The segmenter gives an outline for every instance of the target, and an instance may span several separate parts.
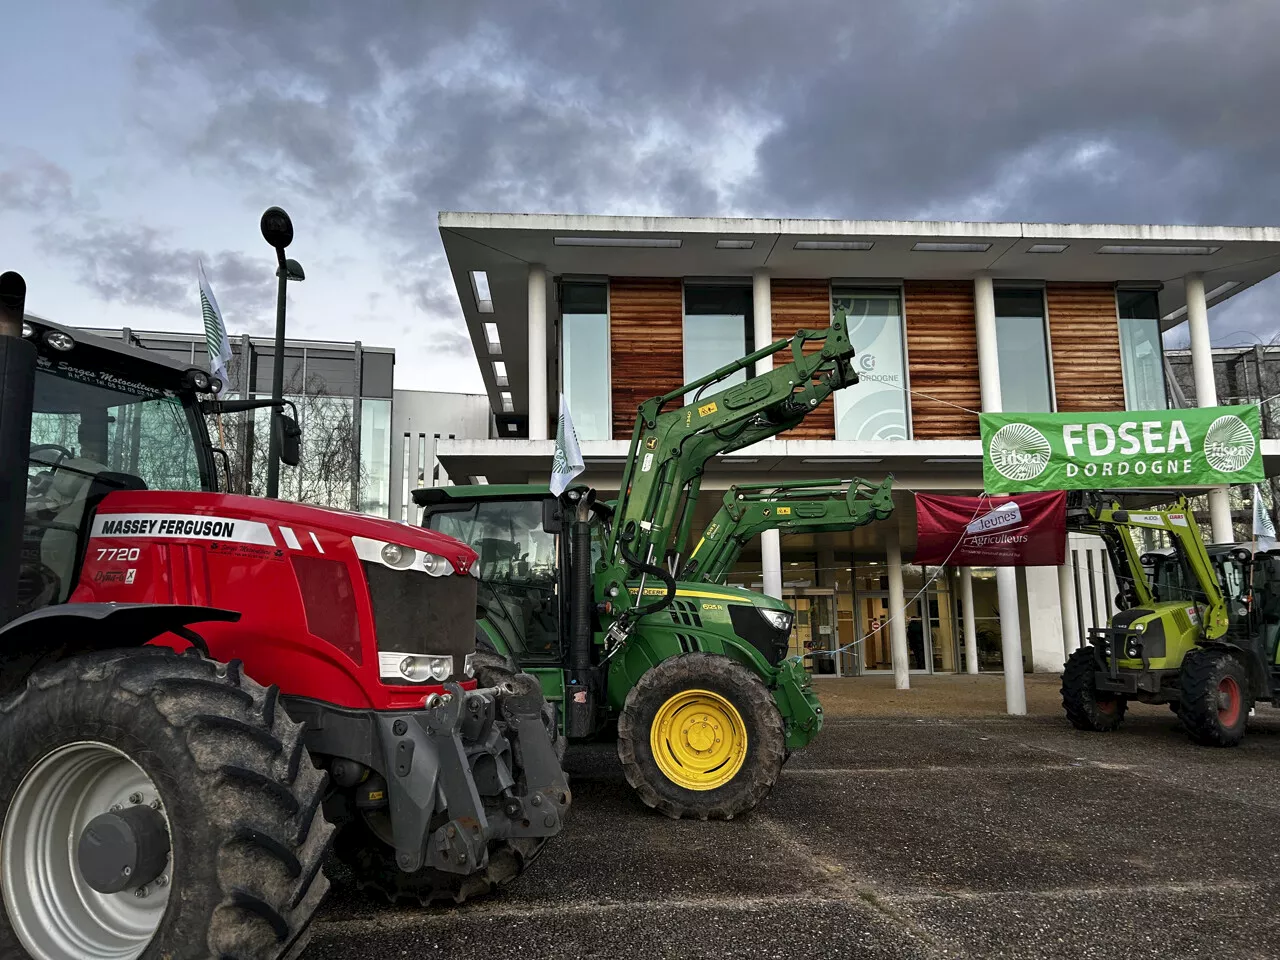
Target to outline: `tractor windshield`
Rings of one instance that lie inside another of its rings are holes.
[[[558,568],[558,538],[542,529],[542,498],[531,500],[478,501],[435,511],[426,518],[429,528],[453,537],[471,546],[479,556],[476,566],[481,586],[479,599],[490,620],[500,630],[513,650],[532,655],[558,653],[559,599],[556,587]]]
[[[74,583],[85,511],[91,501],[116,489],[207,490],[209,474],[199,441],[198,417],[193,400],[101,369],[85,369],[65,361],[42,358],[36,374],[29,459],[26,510],[26,543],[22,565],[23,603],[26,610],[66,600]]]

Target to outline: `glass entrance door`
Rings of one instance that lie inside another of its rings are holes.
[[[839,645],[836,627],[836,599],[834,590],[809,589],[784,590],[784,598],[791,603],[795,613],[789,647],[789,656],[801,657],[806,668],[815,675],[839,675],[838,655],[834,652]]]
[[[858,636],[865,639],[855,648],[860,654],[857,672],[880,672],[893,670],[891,650],[891,632],[888,591],[868,591],[858,594],[855,605],[855,623]],[[940,632],[936,614],[925,618],[926,611],[931,613],[929,603],[936,606],[937,595],[930,593],[906,603],[904,613],[909,668],[912,673],[931,673],[936,667],[943,670],[951,658],[942,655],[937,646]]]

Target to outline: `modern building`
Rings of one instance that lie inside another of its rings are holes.
[[[296,405],[304,436],[300,466],[281,468],[281,496],[294,500],[387,516],[390,508],[394,350],[351,342],[288,340],[285,347],[284,396]],[[232,490],[259,495],[265,493],[270,411],[263,410],[225,416],[211,428],[229,456]],[[274,339],[243,336],[231,338],[232,356],[223,398],[270,398],[272,390]],[[126,329],[91,331],[102,336],[122,339],[208,370],[208,353],[203,333],[141,331]]]
[[[862,377],[789,433],[716,461],[705,478],[698,520],[705,524],[724,489],[734,482],[895,474],[898,490],[894,519],[850,533],[785,539],[766,536],[735,572],[736,581],[782,591],[798,609],[796,643],[816,645],[815,669],[844,674],[894,669],[902,683],[907,673],[1002,668],[1001,637],[1020,642],[1026,669],[1056,671],[1083,631],[1110,611],[1115,582],[1095,544],[1073,537],[1070,563],[1059,569],[937,570],[914,566],[914,490],[974,493],[982,489],[978,411],[1163,410],[1176,382],[1185,403],[1217,404],[1206,310],[1280,270],[1280,228],[681,218],[441,213],[439,230],[496,421],[494,438],[438,440],[435,453],[450,476],[484,476],[491,482],[546,482],[550,473],[558,395],[567,397],[588,468],[584,479],[603,491],[617,490],[637,405],[801,328],[825,328],[837,307],[848,311]],[[1161,334],[1183,321],[1190,326],[1192,376],[1187,384],[1169,376]],[[1220,488],[1209,492],[1211,534],[1219,541],[1232,538],[1228,498]],[[1280,442],[1263,443],[1268,472],[1280,470]],[[965,636],[963,611],[971,596],[976,636]],[[894,646],[908,649],[908,663],[892,662]],[[844,654],[822,655],[868,636]]]
[[[415,523],[420,521],[421,510],[412,503],[411,492],[420,487],[476,482],[482,478],[471,476],[450,477],[436,456],[437,443],[463,438],[480,439],[492,436],[493,420],[489,397],[483,394],[468,394],[414,390],[394,390],[391,431],[392,438],[390,489],[390,518]]]

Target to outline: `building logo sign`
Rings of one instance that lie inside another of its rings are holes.
[[[1206,461],[1215,469],[1225,473],[1235,473],[1244,469],[1252,458],[1256,447],[1255,435],[1241,418],[1235,415],[1224,415],[1216,419],[1206,432],[1203,450]]]
[[[1007,494],[1036,491],[1130,487],[1185,487],[1257,482],[1264,478],[1260,441],[1260,417],[1257,405],[1164,411],[1092,412],[1073,414],[982,414],[980,419],[984,460],[984,487],[988,494]]]
[[[1048,467],[1051,454],[1051,446],[1043,433],[1026,423],[1010,423],[1000,428],[991,439],[989,446],[991,463],[996,471],[1003,477],[1011,481],[1032,481]]]

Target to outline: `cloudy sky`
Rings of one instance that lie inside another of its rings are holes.
[[[28,276],[30,310],[73,324],[199,330],[194,261],[203,257],[231,332],[268,333],[272,325],[274,259],[256,227],[263,208],[279,203],[292,214],[307,282],[291,285],[291,335],[395,346],[398,387],[482,390],[434,225],[438,210],[1253,224],[1280,224],[1280,4],[1272,0],[865,0],[362,0],[59,0],[8,5],[0,73],[0,265]],[[1246,343],[1280,334],[1280,285],[1274,278],[1210,312],[1215,343]]]

